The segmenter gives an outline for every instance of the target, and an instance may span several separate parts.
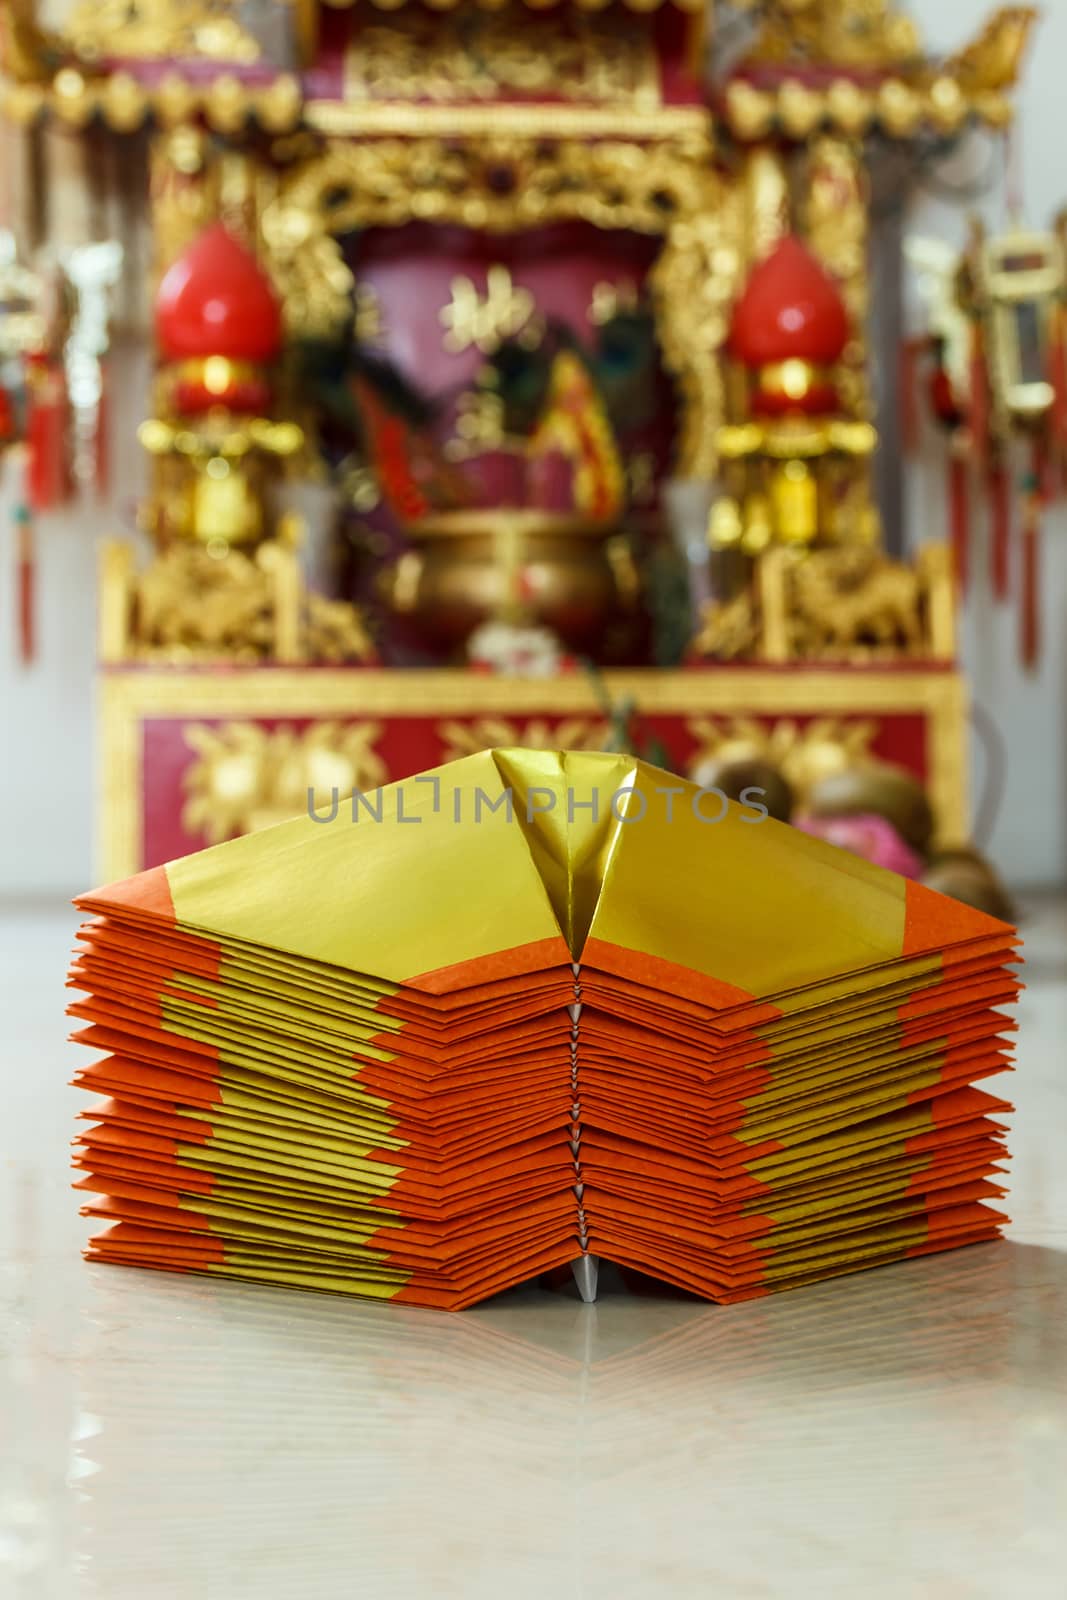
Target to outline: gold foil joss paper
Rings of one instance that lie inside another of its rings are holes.
[[[723,1302],[997,1235],[1005,1102],[978,1084],[1007,1067],[1016,940],[1012,928],[625,755],[487,751],[377,792],[190,856],[80,899],[87,914],[71,975],[80,1039],[97,1052],[77,1081],[105,1098],[85,1113],[76,1159],[89,1213],[104,1224],[88,1249],[93,1259],[336,1290],[458,1310],[551,1268],[605,1258]]]

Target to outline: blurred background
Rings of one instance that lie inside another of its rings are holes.
[[[285,0],[112,6],[14,0],[4,10],[3,325],[7,419],[0,526],[0,701],[6,779],[0,789],[0,889],[9,896],[62,895],[301,809],[307,788],[372,786],[491,742],[623,744],[688,774],[785,777],[789,812],[917,874],[972,846],[984,859],[948,880],[963,895],[1061,883],[1067,871],[1064,722],[1061,322],[1064,300],[1057,100],[1067,14],[968,4],[751,4],[628,10],[524,9],[510,42],[498,11],[349,8]],[[904,854],[876,828],[841,828],[841,815],[888,822]]]

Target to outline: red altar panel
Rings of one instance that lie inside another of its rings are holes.
[[[274,668],[195,672],[154,668],[114,668],[101,675],[101,877],[122,876],[306,809],[309,787],[319,803],[357,788],[365,792],[489,745],[527,744],[536,747],[611,748],[618,740],[592,687],[581,674],[548,680],[509,680],[448,670],[424,672]],[[864,754],[901,765],[927,785],[945,842],[961,842],[966,836],[965,756],[966,706],[961,680],[952,671],[909,671],[851,668],[846,671],[734,669],[608,674],[605,682],[615,704],[632,699],[638,708],[628,734],[641,753],[664,759],[671,769],[686,775],[746,727],[763,727],[794,749],[809,739],[844,743],[859,736]]]

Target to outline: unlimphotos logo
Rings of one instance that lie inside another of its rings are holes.
[[[518,797],[510,786],[493,795],[479,787],[446,789],[438,775],[423,775],[392,787],[387,800],[387,791],[380,788],[368,794],[354,789],[344,798],[336,787],[331,789],[328,808],[312,788],[307,789],[307,816],[316,823],[326,824],[341,820],[420,825],[428,815],[446,815],[457,825],[475,825],[502,815],[509,824],[519,815],[529,823],[556,811],[565,811],[567,822],[574,823],[583,813],[595,824],[610,813],[622,825],[641,823],[654,813],[657,820],[674,821],[681,807],[702,824],[715,826],[739,808],[741,823],[757,824],[769,819],[769,810],[762,802],[767,791],[758,787],[744,788],[736,802],[715,786],[661,785],[652,790],[652,801],[646,791],[625,785],[607,795],[596,789],[582,791],[569,786],[563,791],[545,786],[530,786]]]

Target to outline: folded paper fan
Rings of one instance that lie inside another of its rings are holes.
[[[78,899],[87,914],[70,976],[79,1039],[98,1052],[75,1081],[104,1097],[84,1114],[75,1157],[88,1214],[106,1224],[88,1246],[91,1259],[369,1295],[456,1310],[568,1262],[588,1299],[601,1257],[725,1303],[997,1235],[1007,1103],[975,1085],[1008,1068],[1018,942],[1013,928],[629,756],[498,749],[173,862]]]

